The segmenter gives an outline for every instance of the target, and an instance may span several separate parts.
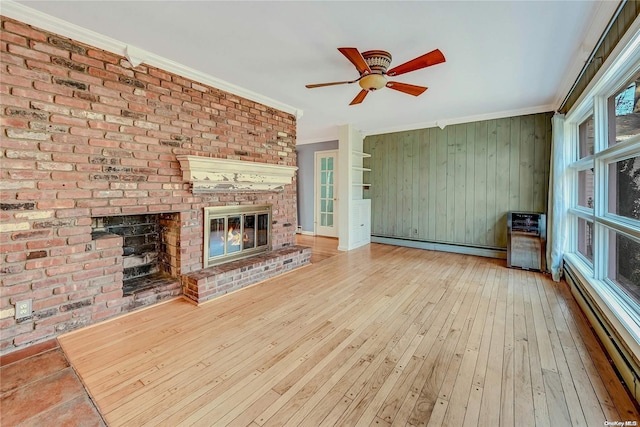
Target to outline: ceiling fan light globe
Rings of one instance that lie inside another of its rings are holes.
[[[380,74],[370,74],[365,76],[360,79],[359,84],[362,89],[370,91],[379,89],[385,86],[387,82],[386,78]]]

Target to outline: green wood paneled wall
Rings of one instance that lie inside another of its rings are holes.
[[[372,184],[365,195],[372,199],[372,235],[495,248],[506,248],[506,213],[511,210],[546,212],[547,205],[552,113],[530,115],[447,126],[444,130],[433,128],[379,135],[367,136],[364,141],[364,151],[371,154],[365,165],[373,170],[364,177]]]

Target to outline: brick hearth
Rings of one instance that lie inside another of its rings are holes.
[[[311,248],[295,245],[255,256],[207,268],[185,275],[184,295],[197,303],[205,302],[213,298],[267,279],[305,265],[309,263],[311,255]]]
[[[2,17],[1,25],[2,80],[0,202],[1,287],[0,308],[0,353],[7,353],[57,335],[182,293],[182,282],[203,268],[203,209],[207,206],[272,204],[272,249],[276,252],[295,244],[296,216],[296,178],[281,191],[214,193],[193,193],[190,184],[183,178],[177,156],[191,155],[290,166],[296,166],[295,143],[296,119],[293,115],[144,64],[134,68],[123,57]],[[145,214],[170,214],[175,227],[163,236],[170,267],[166,272],[174,281],[142,296],[123,295],[123,236],[92,239],[93,218]],[[16,321],[15,303],[24,300],[33,301],[33,315]],[[210,288],[207,280],[207,297],[220,293],[222,288]]]

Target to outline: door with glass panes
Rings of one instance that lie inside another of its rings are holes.
[[[338,150],[330,150],[328,151],[319,151],[315,153],[315,190],[316,194],[315,207],[315,229],[316,235],[334,237],[338,237],[338,223],[337,210],[338,206],[337,181],[336,176],[337,168]]]

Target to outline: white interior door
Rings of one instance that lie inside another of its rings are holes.
[[[319,151],[315,153],[315,231],[317,235],[332,237],[338,237],[338,218],[337,213],[338,207],[337,180],[336,176],[338,156],[338,150],[331,150],[327,151]]]

